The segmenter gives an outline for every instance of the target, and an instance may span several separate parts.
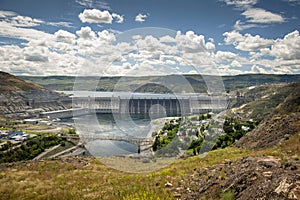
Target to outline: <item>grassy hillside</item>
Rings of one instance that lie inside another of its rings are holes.
[[[198,156],[189,158],[184,160],[180,159],[175,162],[170,166],[160,170],[149,173],[139,174],[131,174],[122,172],[109,168],[101,163],[101,159],[97,159],[85,157],[74,157],[48,161],[17,163],[6,166],[1,165],[0,180],[0,193],[2,199],[122,199],[140,199],[144,200],[153,199],[235,199],[232,197],[248,197],[248,199],[253,199],[259,195],[266,198],[283,199],[295,188],[296,180],[295,176],[297,171],[293,170],[297,165],[294,160],[299,158],[299,147],[300,137],[298,135],[283,143],[280,147],[276,147],[262,151],[253,151],[230,148],[212,151],[202,158]],[[271,173],[275,172],[281,166],[289,166],[276,172],[280,177],[273,176],[271,184],[252,190],[246,190],[252,187],[267,183],[268,179],[266,172]],[[279,194],[274,192],[284,179],[291,186],[287,190]],[[238,177],[239,181],[246,181],[242,184],[236,183],[233,179]],[[253,175],[255,166],[258,167]]]
[[[34,83],[28,82],[25,81],[21,79],[7,73],[0,71],[0,91],[23,91],[38,90],[43,89],[42,87]]]

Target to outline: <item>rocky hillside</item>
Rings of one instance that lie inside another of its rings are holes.
[[[49,90],[41,86],[34,83],[27,82],[10,74],[4,72],[0,72],[0,114],[4,115],[7,117],[21,118],[26,117],[30,117],[30,115],[36,115],[36,109],[40,109],[40,111],[44,111],[61,109],[67,108],[61,101],[66,98],[57,93]]]
[[[224,158],[224,163],[206,168],[202,169],[195,168],[193,174],[188,178],[183,180],[184,187],[170,188],[181,199],[276,199],[280,200],[285,199],[300,199],[300,138],[300,83],[294,83],[292,84],[278,87],[278,88],[270,99],[274,99],[274,95],[283,96],[282,92],[283,90],[285,95],[287,90],[289,92],[288,96],[278,105],[270,110],[267,110],[264,114],[270,113],[254,130],[248,133],[232,146],[248,151],[248,156],[243,157],[243,159],[233,162]],[[247,104],[253,104],[255,101],[244,105],[238,109],[243,113],[248,112],[250,107],[256,112],[255,108]],[[275,102],[269,102],[269,106]],[[255,94],[261,95],[259,92]]]
[[[289,85],[293,90],[289,94],[287,98],[273,110],[272,114],[265,118],[260,124],[257,128],[247,134],[242,138],[235,144],[238,147],[250,149],[265,149],[273,146],[278,144],[283,140],[288,139],[291,135],[300,133],[300,83],[296,83]]]
[[[246,121],[252,119],[256,121],[261,121],[273,112],[279,104],[283,102],[289,95],[294,93],[299,87],[300,81],[295,83],[287,84],[264,85],[246,88],[233,91],[229,94],[232,96],[236,96],[236,98],[233,98],[230,107],[233,108],[228,111],[228,117],[234,117],[238,118],[243,121]]]

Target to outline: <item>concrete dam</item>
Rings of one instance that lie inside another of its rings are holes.
[[[226,96],[220,95],[194,94],[165,94],[143,93],[115,92],[94,92],[82,91],[80,92],[73,92],[71,97],[68,103],[72,103],[72,109],[56,111],[46,112],[41,113],[41,117],[56,118],[65,118],[92,113],[102,114],[111,113],[129,114],[148,115],[163,115],[167,116],[184,115],[195,114],[203,112],[218,110],[223,110],[227,108],[228,102]]]

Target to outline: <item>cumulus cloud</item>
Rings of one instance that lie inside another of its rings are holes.
[[[116,13],[112,13],[112,14],[107,10],[103,10],[103,11],[96,9],[85,9],[83,12],[78,15],[79,19],[84,23],[104,23],[111,24],[114,18],[117,23],[121,23],[124,21],[124,17]]]
[[[237,55],[235,53],[227,51],[217,51],[217,54],[216,52],[215,56],[217,60],[217,61],[224,62],[228,62],[232,61],[237,58]]]
[[[224,33],[225,44],[236,48],[232,51],[215,51],[217,48],[212,37],[207,39],[202,35],[189,31],[183,33],[179,31],[174,36],[168,35],[156,37],[152,33],[132,36],[132,42],[118,41],[114,32],[109,30],[94,31],[91,27],[87,26],[82,27],[75,32],[71,32],[61,29],[52,34],[37,30],[33,26],[23,27],[14,25],[11,21],[0,20],[0,36],[25,40],[21,46],[1,44],[0,49],[0,70],[4,70],[9,72],[23,74],[49,75],[62,74],[76,75],[77,72],[83,75],[89,75],[106,71],[111,75],[147,75],[153,73],[167,74],[180,72],[185,73],[192,72],[188,66],[193,66],[199,72],[206,74],[216,74],[213,64],[218,66],[222,74],[236,74],[245,72],[252,73],[300,73],[300,40],[299,31],[294,31],[281,38],[275,39],[267,39],[258,35],[244,34],[234,31]],[[18,18],[18,24],[25,24],[30,22],[29,18]],[[11,19],[17,15],[0,12],[0,16],[9,14]],[[117,16],[112,14],[112,21],[117,21]],[[111,62],[114,67],[110,67]]]
[[[135,17],[135,21],[138,22],[144,22],[148,16],[149,15],[140,13]]]
[[[175,38],[177,45],[177,47],[183,50],[187,53],[203,52],[212,51],[215,49],[215,45],[213,43],[209,42],[206,43],[205,41],[205,37],[202,35],[197,35],[192,31],[187,31],[186,34],[183,34],[179,31],[178,31]]]
[[[276,57],[277,58],[283,60],[300,60],[300,40],[299,31],[297,30],[294,31],[286,35],[283,39],[279,39],[275,40],[274,44],[271,48],[269,54]]]
[[[248,34],[243,35],[236,31],[231,31],[233,32],[226,32],[222,35],[226,37],[225,38],[224,40],[226,44],[230,44],[234,45],[236,49],[246,51],[254,51],[259,50],[265,47],[272,45],[274,42],[273,40],[261,38],[259,35],[251,36],[253,35],[246,33]]]
[[[117,23],[123,23],[124,19],[124,17],[118,14],[114,13],[112,13],[112,17],[115,19]]]
[[[24,58],[26,61],[41,62],[48,62],[47,48],[43,47],[38,47],[40,48],[34,47],[25,47],[24,50]]]
[[[89,27],[87,26],[85,27],[80,27],[82,28],[78,31],[76,31],[76,34],[82,39],[88,40],[92,40],[96,39],[96,35],[94,31],[91,31],[93,30]]]
[[[250,8],[243,12],[242,15],[246,17],[247,20],[248,18],[248,22],[257,23],[273,23],[284,22],[285,20],[280,14],[276,14],[265,10],[264,9],[256,8]]]
[[[106,30],[102,30],[104,31],[98,32],[98,36],[100,40],[111,42],[116,40],[115,35],[112,33]]]
[[[176,41],[176,39],[168,35],[164,35],[166,36],[163,36],[159,38],[160,42],[165,43],[175,43]]]
[[[70,44],[74,44],[75,42],[76,36],[73,34],[67,31],[63,30],[58,30],[58,31],[54,33],[54,35],[56,39],[56,41],[61,42],[67,43]]]
[[[81,13],[79,14],[79,18],[83,23],[87,22],[88,23],[112,23],[113,18],[109,11],[107,10],[102,11],[97,9],[86,9]]]

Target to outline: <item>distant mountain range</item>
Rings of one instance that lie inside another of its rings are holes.
[[[158,76],[136,77],[101,77],[101,78],[93,76],[85,77],[63,76],[47,76],[43,77],[39,76],[20,76],[21,79],[39,84],[48,89],[55,90],[73,90],[75,80],[78,87],[77,89],[87,90],[86,86],[95,86],[96,91],[121,91],[119,90],[128,91],[143,92],[164,93],[168,93],[169,91],[178,92],[186,91],[187,84],[188,82],[195,92],[200,93],[208,91],[205,82],[206,79],[220,78],[221,82],[223,81],[224,87],[226,91],[230,91],[255,85],[300,82],[300,74],[292,75],[257,74],[244,74],[246,75],[224,76],[219,77],[215,76],[205,76],[205,80],[201,75],[178,75]],[[179,82],[182,81],[182,84]]]

